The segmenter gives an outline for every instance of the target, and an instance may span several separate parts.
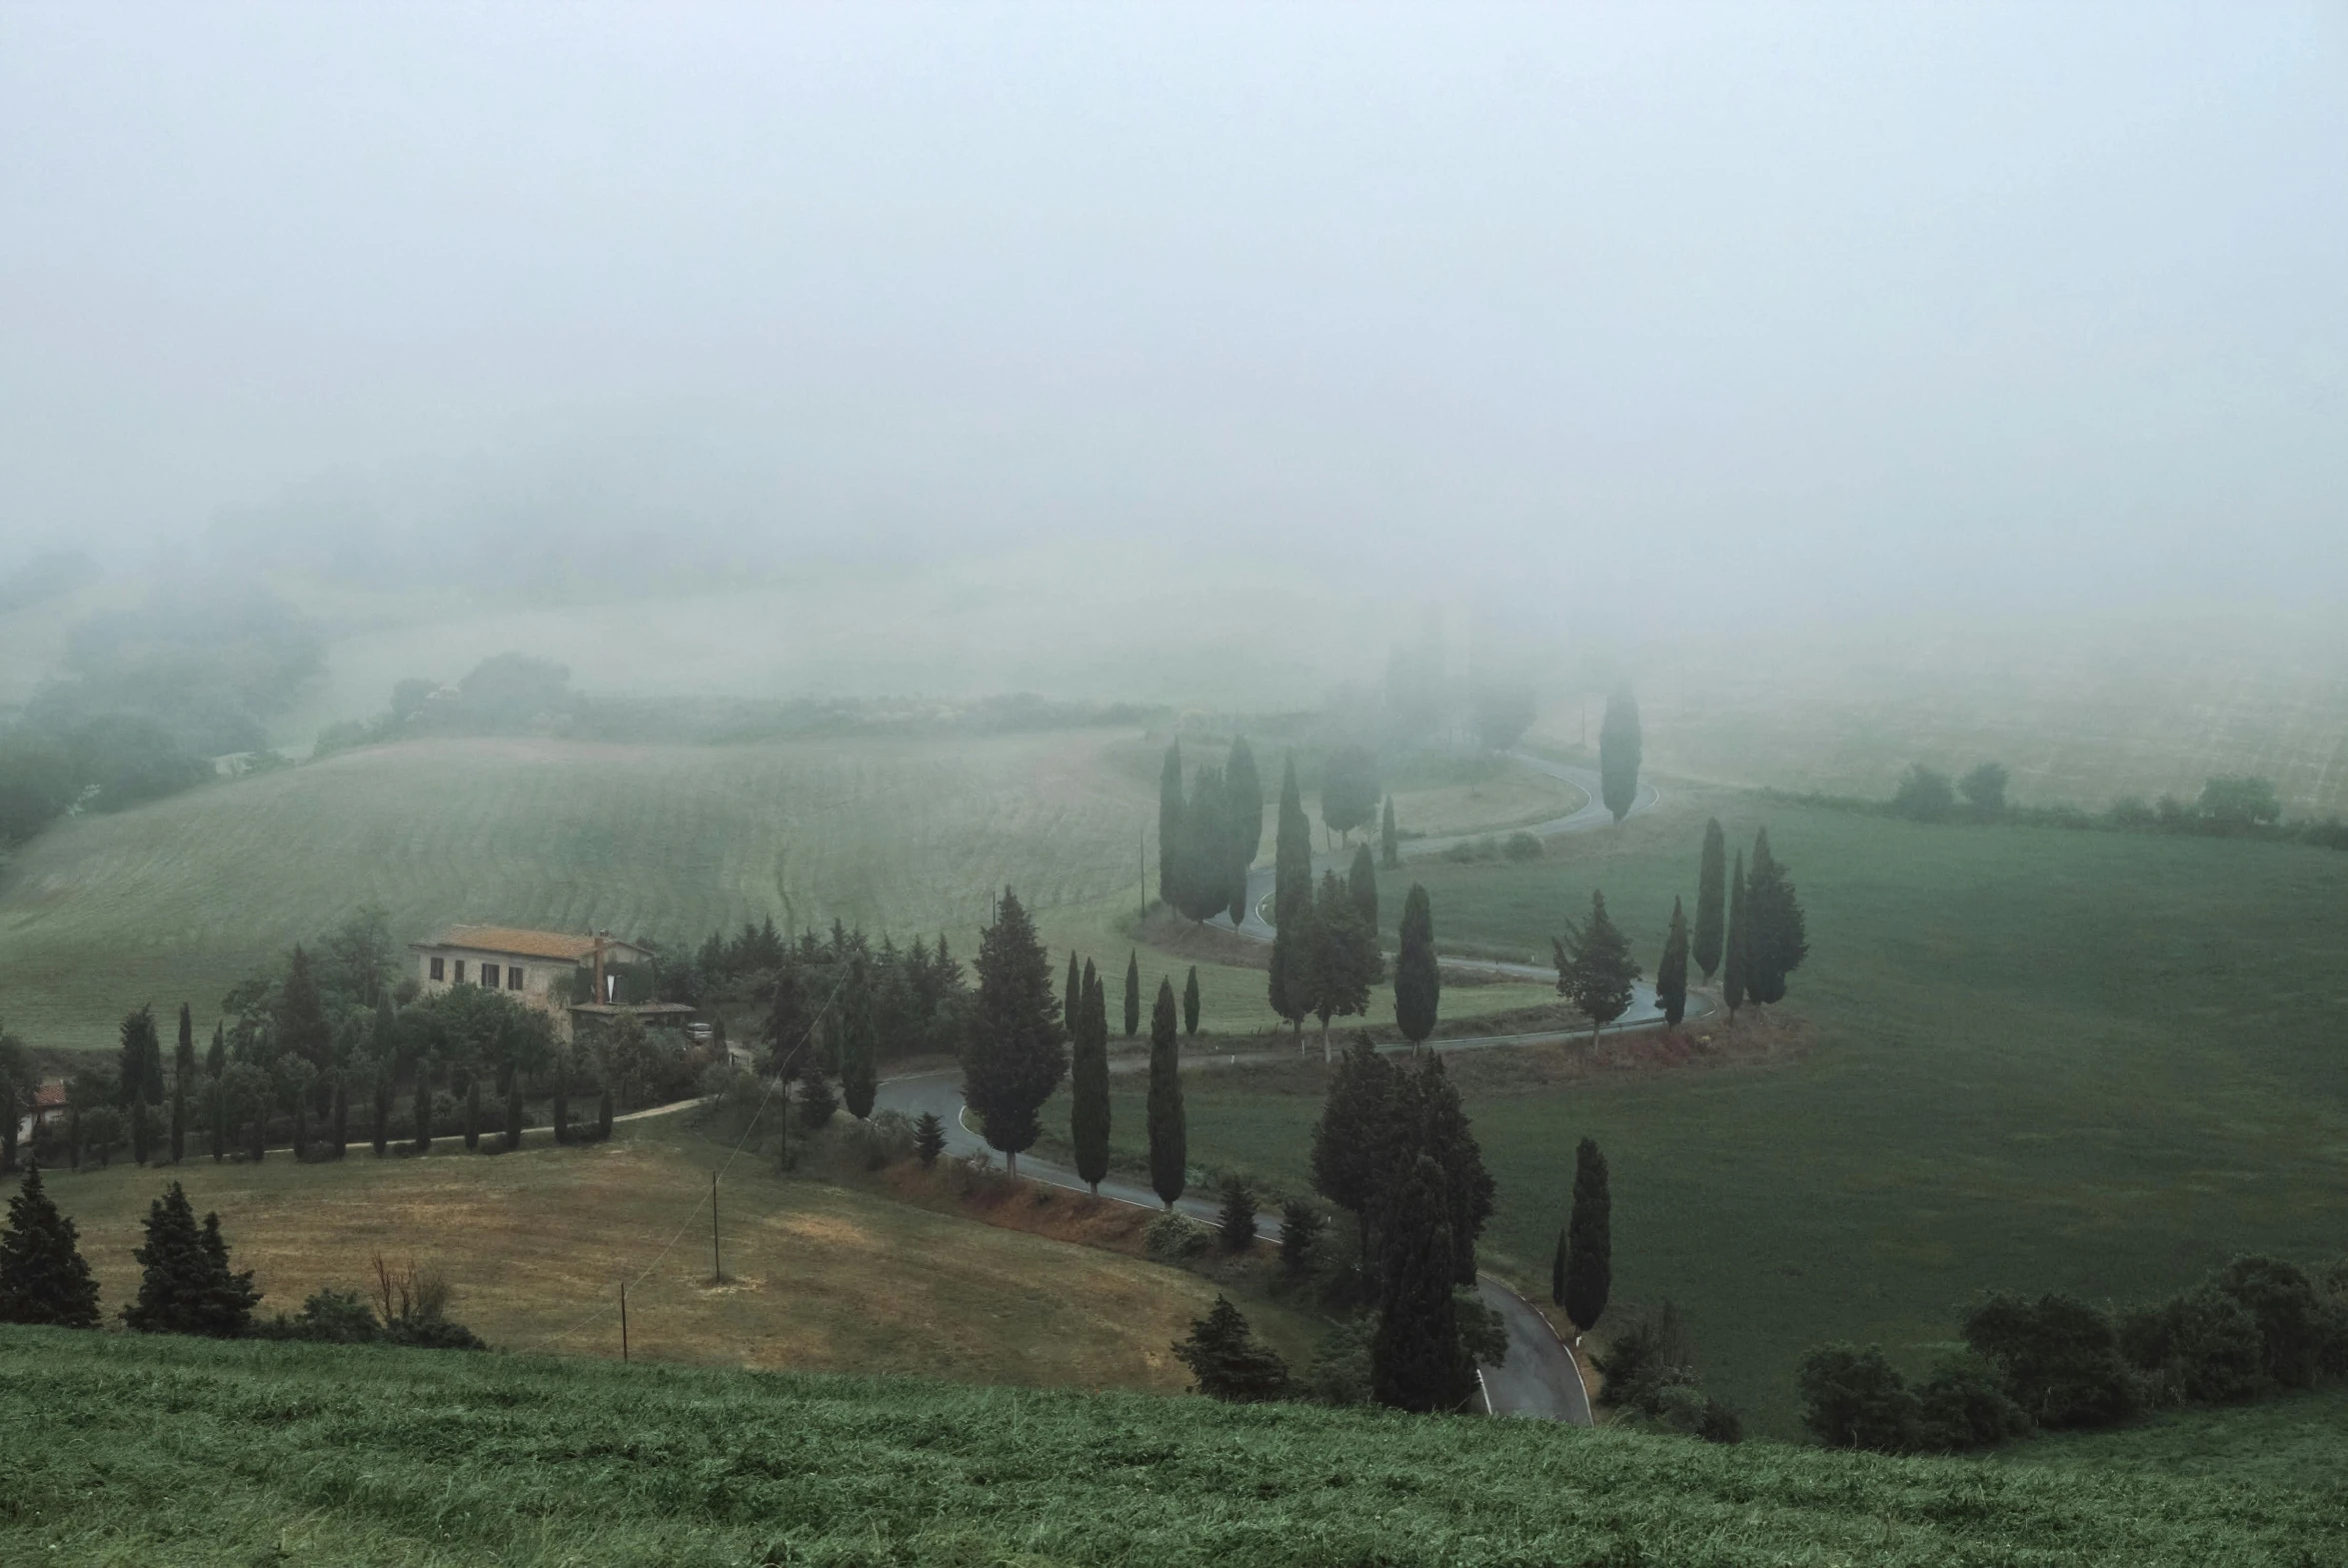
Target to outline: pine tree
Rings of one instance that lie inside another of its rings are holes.
[[[1655,990],[1658,1002],[1668,1027],[1676,1028],[1684,1016],[1687,987],[1688,935],[1680,902],[1675,896],[1666,938],[1658,964]]]
[[[1257,1233],[1253,1193],[1244,1182],[1235,1177],[1226,1177],[1222,1187],[1217,1223],[1217,1238],[1223,1250],[1233,1253],[1245,1253],[1252,1245]]]
[[[1148,1144],[1153,1186],[1169,1213],[1186,1186],[1186,1120],[1179,1071],[1175,997],[1170,980],[1163,978],[1153,1010],[1147,1103]]]
[[[1060,1083],[1068,1065],[1060,1021],[1061,1003],[1053,996],[1050,960],[1025,908],[1007,886],[995,922],[983,932],[977,964],[979,979],[976,1013],[964,1060],[964,1097],[978,1113],[988,1143],[1006,1155],[1008,1167],[1016,1174],[1018,1153],[1033,1145],[1041,1131],[1038,1113]]]
[[[19,1193],[9,1200],[7,1226],[0,1234],[0,1323],[39,1324],[71,1328],[94,1328],[98,1322],[98,1286],[78,1249],[76,1228],[46,1193],[38,1163],[30,1161]]]
[[[1585,925],[1577,927],[1568,922],[1568,939],[1554,941],[1559,994],[1567,996],[1591,1020],[1593,1047],[1603,1025],[1624,1013],[1634,996],[1634,983],[1641,971],[1632,961],[1627,940],[1607,915],[1602,892],[1593,892],[1591,916]]]
[[[1584,1137],[1579,1142],[1568,1236],[1562,1305],[1577,1328],[1584,1334],[1596,1325],[1607,1303],[1610,1286],[1610,1201],[1606,1160],[1594,1140]]]
[[[1707,819],[1700,855],[1698,901],[1692,955],[1704,979],[1709,981],[1717,969],[1724,949],[1726,861],[1724,835],[1718,818]]]
[[[1450,1411],[1464,1406],[1473,1389],[1473,1374],[1459,1337],[1452,1278],[1452,1243],[1442,1169],[1431,1156],[1421,1154],[1397,1173],[1388,1191],[1380,1224],[1378,1319],[1371,1342],[1372,1388],[1378,1403],[1414,1411]]]
[[[133,1253],[144,1269],[137,1299],[122,1312],[125,1323],[135,1331],[233,1337],[245,1332],[260,1294],[252,1288],[250,1272],[233,1274],[215,1213],[209,1214],[200,1229],[181,1185],[176,1181],[152,1205],[145,1226],[146,1242]]]
[[[1179,748],[1177,740],[1169,744],[1162,768],[1159,846],[1159,896],[1170,906],[1178,905],[1177,891],[1182,872],[1185,845],[1183,780]]]
[[[1642,754],[1641,728],[1635,700],[1626,684],[1609,696],[1601,727],[1599,742],[1602,801],[1618,823],[1635,804]]]
[[[1729,1025],[1733,1028],[1738,1010],[1745,1000],[1747,983],[1747,895],[1742,852],[1735,859],[1728,900],[1728,920],[1724,946],[1722,977],[1722,994],[1729,1013]]]
[[[432,1113],[431,1066],[429,1058],[420,1052],[415,1063],[414,1096],[414,1126],[415,1148],[419,1154],[429,1154],[433,1141]]]
[[[1400,867],[1397,830],[1392,797],[1390,793],[1384,798],[1380,828],[1380,863],[1384,868],[1393,869]]]
[[[1354,1214],[1362,1256],[1368,1257],[1370,1230],[1379,1191],[1390,1169],[1400,1076],[1363,1034],[1342,1054],[1330,1078],[1322,1112],[1310,1135],[1310,1174],[1314,1189],[1329,1202]]]
[[[878,1093],[874,986],[868,962],[861,953],[849,962],[848,980],[839,1001],[842,1009],[841,1046],[841,1083],[843,1099],[850,1114],[860,1120],[869,1119]]]
[[[1140,990],[1141,983],[1138,961],[1138,950],[1130,948],[1129,965],[1126,977],[1123,1000],[1124,1022],[1124,1038],[1133,1039],[1139,1034],[1141,1009]]]
[[[1396,1025],[1415,1051],[1425,1040],[1436,1022],[1440,992],[1440,977],[1433,937],[1430,900],[1422,884],[1414,883],[1407,894],[1400,922],[1394,974],[1394,1000]]]
[[[1324,1061],[1331,1059],[1328,1026],[1332,1016],[1364,1014],[1378,965],[1374,934],[1361,923],[1358,904],[1333,871],[1326,871],[1314,906],[1310,952],[1310,982],[1314,1012],[1320,1019]]]
[[[1196,1036],[1200,1006],[1200,996],[1196,966],[1191,964],[1188,969],[1181,999],[1183,1031],[1186,1036]]]
[[[924,1111],[916,1120],[914,1127],[914,1144],[916,1153],[925,1171],[932,1168],[947,1146],[947,1138],[943,1121],[934,1111]]]
[[[1096,1196],[1109,1168],[1112,1119],[1108,1059],[1108,1031],[1104,990],[1099,976],[1089,961],[1081,980],[1080,1026],[1072,1054],[1072,1136],[1077,1172]]]
[[[1747,933],[1746,987],[1749,999],[1758,1004],[1775,1003],[1785,997],[1787,976],[1807,956],[1806,920],[1784,866],[1771,855],[1765,828],[1756,833],[1752,864],[1745,883]]]
[[[1231,885],[1228,913],[1235,926],[1244,922],[1247,873],[1261,846],[1263,806],[1260,777],[1245,737],[1236,737],[1233,742],[1224,773],[1224,793],[1229,823],[1225,839]]]
[[[1173,1353],[1193,1373],[1194,1391],[1225,1402],[1258,1402],[1283,1398],[1287,1387],[1286,1365],[1277,1354],[1254,1339],[1243,1316],[1220,1293],[1206,1317],[1194,1321],[1190,1335],[1173,1346]]]
[[[1301,800],[1292,754],[1285,763],[1276,822],[1273,909],[1274,925],[1281,923],[1299,902],[1308,903],[1312,895],[1310,828]]]
[[[503,1147],[505,1152],[516,1152],[521,1146],[524,1128],[524,1104],[522,1074],[517,1070],[512,1076],[507,1093]]]
[[[184,1001],[180,1010],[172,1076],[170,1138],[171,1160],[176,1164],[184,1160],[190,1110],[189,1098],[197,1071],[191,1011]]]

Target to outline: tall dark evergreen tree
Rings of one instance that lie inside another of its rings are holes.
[[[807,1062],[815,1022],[798,963],[786,963],[779,969],[761,1034],[766,1056],[765,1067],[769,1076],[788,1084]]]
[[[1247,1251],[1252,1245],[1257,1234],[1254,1194],[1244,1181],[1236,1177],[1226,1177],[1222,1186],[1217,1221],[1217,1237],[1224,1251],[1235,1253]]]
[[[867,958],[860,952],[850,960],[847,980],[837,1003],[842,1012],[841,1041],[841,1093],[848,1112],[861,1120],[870,1118],[877,1096],[877,1050],[874,981]]]
[[[1568,1233],[1562,1229],[1557,1233],[1552,1260],[1551,1279],[1551,1294],[1553,1303],[1562,1308],[1565,1302],[1568,1249]]]
[[[1299,901],[1309,902],[1312,897],[1310,823],[1302,805],[1292,755],[1284,766],[1275,829],[1273,915],[1275,925],[1282,921]]]
[[[1638,709],[1626,684],[1609,696],[1600,732],[1599,745],[1602,801],[1618,823],[1635,804],[1642,754],[1642,740]]]
[[[1725,927],[1726,861],[1724,834],[1717,816],[1707,819],[1699,861],[1698,905],[1691,953],[1704,979],[1710,981],[1722,958]]]
[[[1379,1228],[1378,1316],[1371,1344],[1372,1389],[1377,1402],[1411,1411],[1452,1411],[1463,1407],[1473,1391],[1473,1370],[1460,1341],[1452,1283],[1452,1238],[1442,1169],[1430,1155],[1420,1154],[1392,1180]]]
[[[1130,949],[1128,970],[1126,976],[1123,1000],[1124,1037],[1130,1040],[1138,1036],[1140,1028],[1141,1001],[1140,992],[1141,983],[1138,961],[1138,949]]]
[[[1267,977],[1267,1000],[1275,1015],[1293,1026],[1298,1050],[1302,1051],[1301,1022],[1314,1011],[1316,1000],[1314,951],[1318,938],[1313,918],[1313,901],[1303,897],[1286,908],[1275,927]]]
[[[216,1163],[225,1160],[230,1132],[230,1097],[227,1091],[226,1075],[228,1056],[223,1022],[216,1021],[215,1034],[207,1053],[205,1071],[211,1120],[211,1155]]]
[[[1263,809],[1261,782],[1252,753],[1244,737],[1236,737],[1233,742],[1224,773],[1224,795],[1229,817],[1226,847],[1231,863],[1232,889],[1228,912],[1234,924],[1244,923],[1246,874],[1261,846]]]
[[[482,1072],[474,1070],[468,1080],[462,1116],[462,1129],[464,1145],[468,1152],[478,1152],[482,1117],[481,1110]]]
[[[152,1206],[145,1225],[146,1242],[133,1253],[144,1269],[137,1299],[122,1312],[125,1323],[135,1331],[234,1337],[245,1332],[261,1294],[251,1286],[251,1272],[233,1273],[216,1214],[209,1214],[200,1228],[181,1185],[176,1180]]]
[[[506,1098],[503,1146],[505,1152],[514,1152],[520,1148],[524,1129],[524,1104],[522,1075],[517,1070],[510,1079]]]
[[[414,1063],[414,1136],[416,1152],[427,1155],[431,1150],[434,1136],[432,1111],[431,1062],[426,1054],[419,1052]]]
[[[1061,1003],[1053,996],[1050,960],[1027,912],[1012,889],[1006,887],[994,922],[982,933],[975,1014],[964,1058],[964,1097],[978,1113],[988,1143],[1005,1154],[1009,1168],[1016,1174],[1018,1153],[1033,1145],[1041,1131],[1039,1113],[1068,1068],[1061,1024]]]
[[[1174,1355],[1192,1372],[1194,1391],[1225,1402],[1257,1402],[1282,1398],[1287,1390],[1286,1365],[1276,1352],[1254,1339],[1243,1316],[1219,1293],[1207,1317],[1193,1321],[1191,1334],[1172,1347]]]
[[[1675,898],[1666,938],[1658,964],[1656,983],[1656,997],[1668,1027],[1676,1028],[1684,1016],[1687,988],[1688,934],[1680,900]]]
[[[1315,1191],[1355,1217],[1359,1248],[1365,1260],[1369,1255],[1371,1226],[1382,1185],[1390,1171],[1401,1088],[1397,1070],[1362,1034],[1346,1049],[1332,1072],[1321,1116],[1311,1132],[1310,1175]]]
[[[1732,1029],[1738,1010],[1746,999],[1748,966],[1748,930],[1746,882],[1741,850],[1736,857],[1730,883],[1727,927],[1724,946],[1722,977],[1722,993]]]
[[[1496,1184],[1484,1164],[1455,1086],[1450,1082],[1440,1054],[1429,1053],[1418,1058],[1415,1070],[1397,1074],[1399,1091],[1395,1153],[1387,1168],[1398,1168],[1414,1151],[1429,1154],[1443,1168],[1453,1250],[1455,1284],[1472,1287],[1477,1275],[1475,1246],[1495,1204]]]
[[[1430,900],[1422,884],[1413,883],[1406,897],[1399,927],[1394,976],[1394,1000],[1396,1025],[1415,1050],[1425,1041],[1436,1021],[1440,992],[1440,978],[1432,928]]]
[[[1149,1155],[1153,1187],[1170,1213],[1186,1186],[1186,1119],[1180,1080],[1175,997],[1170,980],[1163,978],[1153,1010],[1147,1104]]]
[[[1628,940],[1608,917],[1601,891],[1593,891],[1591,915],[1583,926],[1568,925],[1568,938],[1554,941],[1559,994],[1567,996],[1591,1021],[1593,1047],[1603,1025],[1622,1015],[1634,997],[1634,983],[1641,971],[1631,958]]]
[[[191,1011],[184,1001],[180,1009],[171,1083],[170,1155],[174,1164],[184,1160],[190,1113],[190,1096],[194,1091],[197,1069]]]
[[[387,988],[379,991],[371,1034],[373,1073],[371,1086],[373,1102],[372,1140],[374,1152],[378,1158],[387,1156],[399,1053],[396,1012],[391,992]]]
[[[1357,848],[1348,870],[1347,889],[1354,903],[1367,938],[1367,955],[1371,961],[1370,980],[1374,983],[1384,979],[1384,969],[1376,872],[1371,852],[1366,841]]]
[[[1162,768],[1159,845],[1159,897],[1171,906],[1178,904],[1177,889],[1181,875],[1185,845],[1183,776],[1178,740],[1169,744]]]
[[[1380,862],[1383,867],[1389,869],[1399,868],[1401,862],[1398,847],[1398,835],[1392,797],[1390,793],[1384,797],[1380,827]]]
[[[1584,1334],[1596,1325],[1607,1303],[1610,1287],[1610,1198],[1606,1160],[1593,1139],[1583,1137],[1578,1144],[1572,1206],[1567,1245],[1563,1303],[1569,1318]]]
[[[1184,1035],[1196,1036],[1201,1002],[1196,965],[1191,965],[1188,969],[1181,999]]]
[[[1181,810],[1178,833],[1170,852],[1172,901],[1176,910],[1196,922],[1210,919],[1236,902],[1243,908],[1244,868],[1236,862],[1232,839],[1235,829],[1223,776],[1218,768],[1203,766],[1196,771]]]
[[[38,1087],[29,1056],[21,1040],[0,1025],[0,1171],[13,1171],[16,1165],[20,1118],[30,1111]]]
[[[1805,916],[1784,866],[1771,855],[1765,828],[1757,831],[1751,865],[1745,884],[1746,922],[1746,984],[1748,999],[1759,1004],[1775,1003],[1785,997],[1787,977],[1803,960],[1807,951]]]
[[[282,1051],[306,1061],[312,1068],[322,1071],[330,1064],[331,1033],[311,961],[302,945],[295,946],[276,1006],[277,1043]]]
[[[1063,991],[1064,1010],[1063,1023],[1072,1047],[1078,1038],[1078,1032],[1082,1025],[1082,984],[1080,962],[1077,952],[1072,947],[1066,982]]]
[[[1080,1026],[1072,1054],[1072,1141],[1077,1171],[1096,1197],[1109,1168],[1112,1119],[1107,1047],[1108,1031],[1104,987],[1092,964],[1087,962],[1081,982]]]
[[[348,1141],[348,1068],[338,1066],[335,1070],[331,1094],[329,1136],[330,1146],[329,1158],[339,1159],[346,1157]]]
[[[0,1323],[44,1325],[90,1329],[98,1324],[98,1286],[78,1249],[76,1228],[46,1193],[37,1161],[29,1163],[19,1192],[9,1200],[7,1225],[0,1233]]]
[[[1313,1011],[1320,1021],[1324,1060],[1332,1058],[1327,1028],[1333,1015],[1356,1016],[1366,1012],[1370,989],[1380,966],[1373,933],[1362,924],[1358,907],[1346,885],[1338,880],[1333,870],[1324,873],[1311,920],[1310,985]]]
[[[132,1134],[134,1160],[144,1165],[151,1156],[151,1125],[147,1107],[162,1104],[163,1082],[160,1046],[150,1003],[124,1015],[119,1028],[120,1047],[118,1080],[122,1105],[128,1113]]]

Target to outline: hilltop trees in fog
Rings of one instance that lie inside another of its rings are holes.
[[[1640,720],[1634,697],[1625,685],[1608,697],[1600,731],[1599,752],[1602,801],[1618,824],[1636,801],[1643,746]]]
[[[1245,738],[1234,739],[1226,764],[1197,768],[1185,791],[1178,741],[1170,745],[1162,768],[1160,813],[1160,894],[1165,901],[1190,919],[1202,921],[1226,911],[1235,923],[1243,917],[1247,870],[1260,845],[1262,826],[1261,784]]]

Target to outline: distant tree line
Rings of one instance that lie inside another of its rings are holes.
[[[1897,1453],[1955,1451],[1989,1446],[2033,1431],[2111,1427],[2163,1406],[2237,1404],[2348,1375],[2348,1258],[2307,1270],[2272,1257],[2244,1255],[2213,1271],[2201,1284],[2170,1299],[2113,1312],[2069,1294],[1991,1293],[1969,1307],[1959,1327],[1965,1351],[1937,1359],[1921,1382],[1912,1382],[1879,1347],[1820,1346],[1803,1357],[1796,1379],[1805,1427],[1820,1444]]]
[[[2248,838],[2301,842],[2348,850],[2348,823],[2336,815],[2286,820],[2274,782],[2257,776],[2212,776],[2194,797],[2123,795],[2098,813],[2074,805],[2028,806],[2013,803],[2008,794],[2010,775],[2002,765],[1986,761],[1958,779],[1919,763],[1902,774],[1889,800],[1817,791],[1757,790],[1762,797],[1811,807],[1898,817],[1912,821],[2026,826]]]

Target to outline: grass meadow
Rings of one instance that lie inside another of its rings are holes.
[[[1596,1136],[1612,1165],[1614,1298],[1622,1308],[1670,1296],[1688,1314],[1709,1379],[1764,1432],[1793,1433],[1792,1368],[1803,1348],[1828,1339],[1875,1341],[1912,1362],[1951,1338],[1960,1304],[1983,1287],[2061,1288],[2121,1300],[2169,1293],[2241,1249],[2327,1257],[2348,1247],[2348,1062],[2337,1020],[2348,956],[2348,855],[2288,845],[2026,829],[1933,826],[1798,808],[1668,785],[1667,809],[1598,834],[1562,839],[1533,864],[1420,864],[1442,944],[1514,954],[1537,948],[1600,887],[1651,972],[1674,893],[1692,899],[1701,822],[1713,810],[1740,841],[1764,820],[1807,905],[1812,951],[1758,1056],[1719,1050],[1669,1070],[1581,1071],[1578,1045],[1479,1052],[1452,1058],[1499,1191],[1486,1257],[1538,1287],[1569,1202],[1576,1139]],[[1300,1187],[1323,1079],[1309,1064],[1197,1075],[1186,1084],[1191,1158]],[[1117,1079],[1117,1140],[1129,1158],[1141,1152],[1141,1084]],[[1724,1043],[1711,1019],[1688,1031]]]
[[[1215,1286],[1195,1274],[998,1223],[978,1223],[911,1170],[896,1172],[905,1195],[808,1176],[781,1177],[756,1157],[736,1159],[721,1185],[719,1230],[727,1281],[713,1283],[708,1179],[732,1146],[700,1137],[681,1114],[622,1124],[611,1143],[558,1148],[535,1134],[514,1154],[469,1154],[448,1138],[428,1157],[378,1160],[361,1144],[342,1162],[299,1164],[283,1153],[255,1165],[195,1158],[169,1170],[131,1166],[48,1173],[52,1195],[78,1226],[110,1316],[136,1295],[141,1219],[170,1179],[181,1179],[199,1213],[217,1209],[239,1267],[254,1269],[265,1313],[295,1311],[316,1288],[371,1289],[374,1252],[439,1268],[459,1290],[453,1314],[503,1350],[619,1357],[618,1281],[630,1278],[630,1350],[634,1358],[752,1368],[908,1374],[970,1382],[1178,1392],[1187,1376],[1168,1350],[1212,1303]],[[1313,1321],[1250,1298],[1246,1310],[1284,1352],[1305,1356],[1321,1331]],[[1081,1225],[1091,1200],[1062,1194],[1062,1228]]]
[[[34,1562],[557,1564],[588,1562],[1024,1565],[1586,1564],[1727,1568],[1995,1564],[2012,1567],[2314,1564],[2338,1545],[2341,1494],[2190,1478],[1848,1455],[1753,1444],[1731,1450],[1615,1431],[1282,1405],[1231,1408],[1200,1399],[972,1388],[926,1381],[743,1373],[572,1360],[0,1329],[0,1560]]]

